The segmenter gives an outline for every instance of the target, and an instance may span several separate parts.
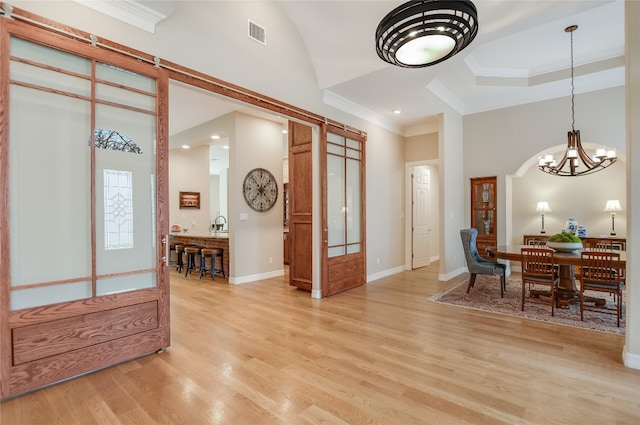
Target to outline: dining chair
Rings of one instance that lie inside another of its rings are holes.
[[[504,291],[506,288],[505,274],[506,276],[506,265],[496,262],[484,259],[479,254],[476,243],[478,231],[474,228],[460,230],[461,237],[467,265],[468,270],[470,274],[467,290],[467,294],[474,285],[477,275],[479,274],[500,276],[500,291],[501,297],[504,297]]]
[[[581,251],[580,299],[580,311],[581,321],[584,321],[584,310],[617,315],[617,326],[619,327],[622,314],[622,289],[620,259],[620,254],[608,251]],[[600,307],[595,304],[593,307],[585,305],[585,291],[594,291],[614,294],[613,301],[615,305],[615,314],[611,309],[604,306]]]
[[[554,250],[548,248],[536,247],[522,247],[521,252],[522,260],[521,264],[522,268],[522,283],[521,310],[524,311],[526,293],[528,284],[530,290],[533,285],[541,285],[548,286],[550,290],[551,316],[554,316],[556,303],[556,290],[559,282],[558,269],[554,259]]]

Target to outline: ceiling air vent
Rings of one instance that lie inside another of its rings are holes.
[[[261,44],[266,46],[266,29],[261,26],[250,20],[248,22],[248,34],[249,38],[253,39]]]

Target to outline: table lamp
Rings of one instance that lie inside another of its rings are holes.
[[[616,234],[615,229],[615,216],[617,211],[622,211],[622,208],[619,200],[607,200],[606,205],[604,209],[605,212],[610,212],[611,214],[612,223],[612,227],[610,235],[613,236],[617,235]]]
[[[551,212],[548,202],[544,201],[542,201],[537,203],[536,212],[540,212],[541,214],[541,223],[542,225],[540,233],[544,234],[546,233],[544,227],[544,216],[545,212]]]

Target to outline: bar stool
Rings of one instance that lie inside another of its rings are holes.
[[[211,271],[211,279],[214,280],[215,272],[222,273],[223,277],[227,277],[224,270],[224,250],[221,248],[201,248],[201,257],[200,278],[202,278],[207,271]],[[220,258],[220,269],[215,269],[216,258]],[[210,259],[210,267],[208,270],[206,267],[206,259],[208,256]]]
[[[173,249],[175,250],[177,258],[176,261],[176,271],[181,272],[184,264],[183,261],[183,254],[185,246],[186,245],[180,244],[175,244]]]
[[[189,273],[193,270],[197,270],[195,256],[200,254],[200,247],[194,246],[187,246],[184,248],[184,252],[186,255],[186,268],[185,277],[187,277]]]

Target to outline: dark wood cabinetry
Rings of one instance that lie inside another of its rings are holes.
[[[477,243],[478,250],[481,256],[490,260],[490,258],[486,252],[487,247],[497,245],[497,235],[496,231],[497,227],[496,196],[496,183],[497,179],[494,177],[471,178],[471,227],[476,228],[478,232]]]

